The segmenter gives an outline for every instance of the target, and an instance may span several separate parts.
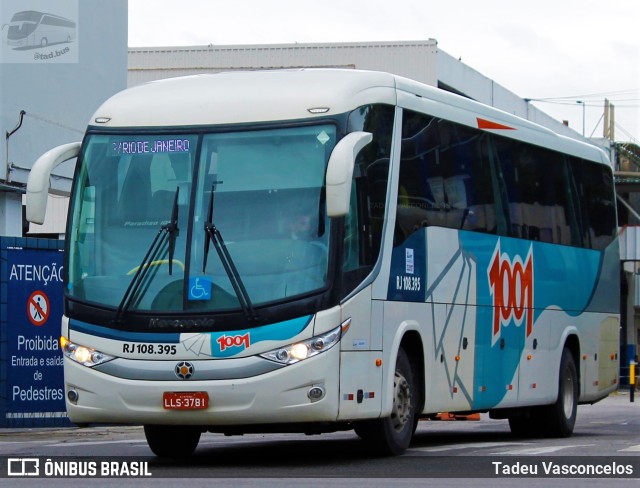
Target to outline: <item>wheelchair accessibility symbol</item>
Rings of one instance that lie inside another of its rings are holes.
[[[202,276],[203,277],[191,277],[189,280],[189,288],[188,299],[193,301],[198,300],[211,300],[211,294],[212,282],[211,278]]]

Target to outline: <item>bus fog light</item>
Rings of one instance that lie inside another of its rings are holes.
[[[78,402],[79,396],[78,392],[74,389],[72,389],[68,391],[67,396],[68,400],[72,403],[75,404]]]
[[[317,401],[323,398],[325,394],[323,388],[319,387],[314,387],[310,388],[307,395],[310,400],[313,401]]]

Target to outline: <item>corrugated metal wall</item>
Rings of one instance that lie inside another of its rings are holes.
[[[180,47],[170,48],[129,48],[129,66],[128,85],[132,86],[157,79],[203,73],[207,73],[240,69],[274,69],[312,67],[339,67],[343,68],[385,71],[410,78],[433,86],[437,85],[436,68],[437,44],[435,40],[379,43],[345,43],[217,46]]]

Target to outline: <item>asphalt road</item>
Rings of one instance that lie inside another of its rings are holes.
[[[563,486],[603,486],[612,482],[617,486],[637,486],[640,478],[640,400],[630,404],[628,393],[622,392],[592,406],[580,406],[574,435],[566,439],[517,439],[511,436],[507,422],[490,420],[484,414],[480,421],[421,421],[410,449],[402,456],[387,458],[374,457],[366,445],[352,431],[308,437],[303,435],[252,435],[229,437],[217,434],[204,434],[194,455],[186,460],[160,460],[154,457],[147,445],[141,428],[124,426],[58,429],[0,429],[0,456],[5,464],[0,469],[6,470],[6,458],[39,458],[42,466],[47,459],[101,463],[115,459],[133,463],[144,463],[151,476],[128,480],[126,484],[154,486],[176,486],[176,480],[182,480],[180,486],[191,487],[211,485],[213,478],[216,486],[300,486],[302,480],[306,486],[515,486],[551,486],[561,482]],[[613,471],[632,465],[633,475],[580,476],[575,473],[549,479],[543,476],[545,468],[588,464],[608,465]],[[7,477],[4,471],[0,473],[2,486],[65,486],[62,478],[55,479]],[[122,486],[123,478],[87,479],[91,486]],[[534,475],[521,473],[526,469],[538,471]]]

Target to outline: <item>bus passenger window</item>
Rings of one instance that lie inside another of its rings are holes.
[[[566,245],[581,245],[579,225],[576,219],[575,198],[571,190],[574,186],[569,179],[568,162],[564,156],[558,153],[534,146],[526,145],[516,141],[495,137],[494,142],[500,161],[508,202],[511,236],[524,239]]]
[[[579,177],[582,189],[582,199],[584,210],[588,217],[584,219],[585,225],[585,242],[590,248],[600,250],[606,248],[616,236],[616,204],[612,179],[607,173],[611,170],[607,167],[586,161],[582,161]]]
[[[423,114],[407,111],[404,115],[396,223],[395,245],[399,245],[412,234],[423,227],[432,226],[491,233],[496,233],[495,202],[490,168],[482,133],[474,129]]]

